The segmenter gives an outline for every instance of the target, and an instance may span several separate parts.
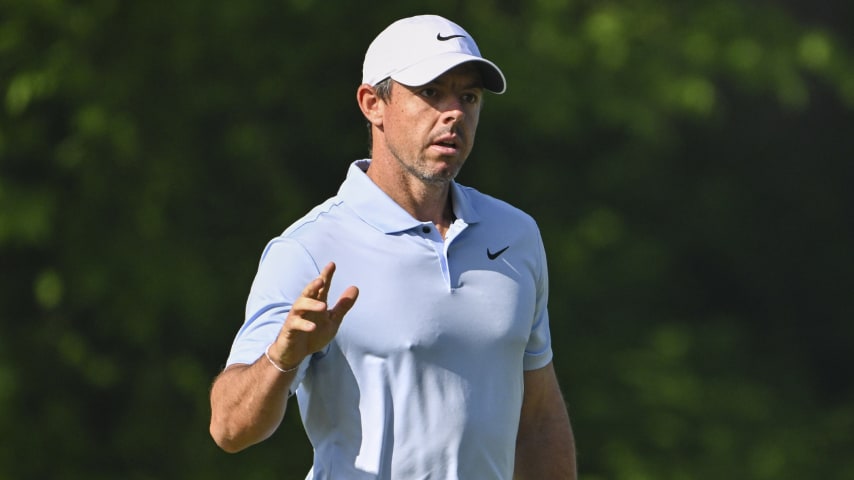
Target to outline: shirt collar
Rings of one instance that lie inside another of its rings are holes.
[[[370,165],[370,159],[364,159],[353,162],[350,166],[345,180],[338,191],[338,195],[362,220],[387,234],[403,232],[422,225],[422,223],[413,217],[401,207],[376,185],[365,173]],[[451,195],[455,217],[467,224],[476,223],[480,219],[468,195],[467,189],[452,181],[451,186]]]

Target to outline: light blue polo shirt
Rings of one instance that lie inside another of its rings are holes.
[[[508,204],[453,182],[450,190],[456,218],[443,240],[433,224],[416,220],[381,191],[365,174],[369,160],[354,161],[337,195],[319,205],[266,246],[247,303],[246,320],[235,339],[227,364],[255,362],[277,335],[292,303],[326,263],[334,261],[337,267],[328,299],[333,304],[348,285],[357,285],[361,293],[330,346],[303,361],[294,385],[305,429],[314,449],[314,463],[308,478],[317,480],[404,479],[512,479],[515,443],[523,394],[523,371],[545,367],[552,358],[547,307],[548,283],[545,253],[537,225],[530,216]]]

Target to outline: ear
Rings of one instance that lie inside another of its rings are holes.
[[[357,101],[362,112],[365,117],[373,126],[378,127],[382,126],[382,121],[385,104],[377,95],[373,87],[367,84],[361,84],[357,90]]]

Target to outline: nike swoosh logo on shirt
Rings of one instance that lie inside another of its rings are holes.
[[[487,255],[490,260],[494,260],[497,258],[509,248],[509,246],[507,246],[493,253],[487,247]]]

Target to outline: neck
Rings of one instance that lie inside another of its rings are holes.
[[[450,190],[450,181],[433,183],[423,181],[398,166],[396,160],[384,160],[375,158],[367,172],[368,177],[382,190],[414,218],[422,222],[432,222],[443,235],[455,219],[453,212]]]

